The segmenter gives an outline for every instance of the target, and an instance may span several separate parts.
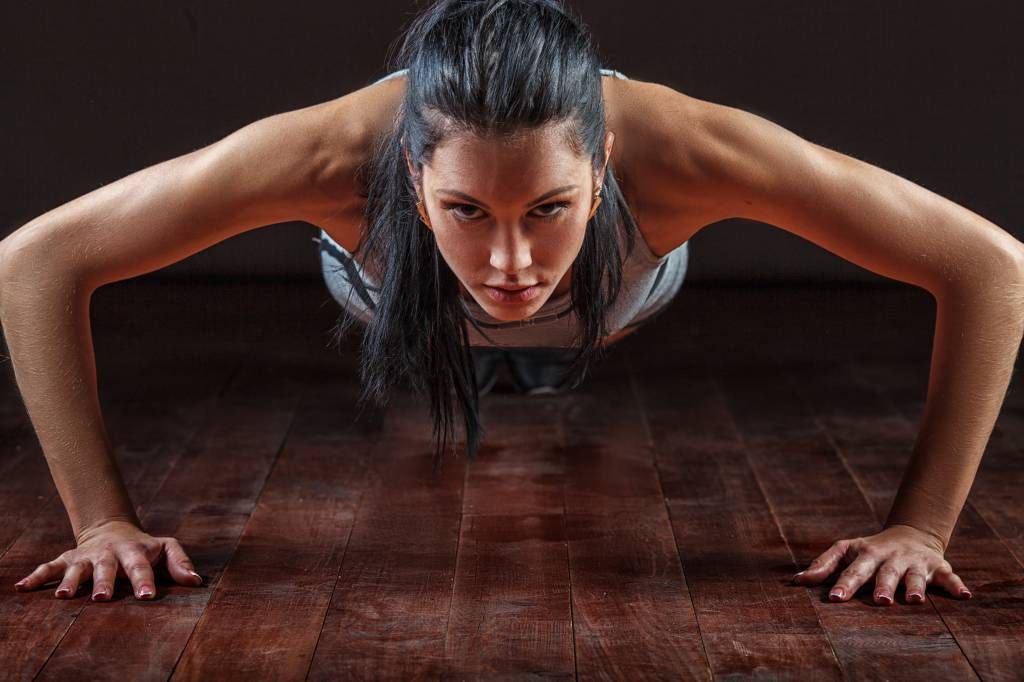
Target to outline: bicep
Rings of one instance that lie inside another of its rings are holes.
[[[29,261],[29,267],[45,258],[47,267],[56,267],[94,288],[104,284],[144,274],[171,264],[249,229],[292,220],[315,220],[331,211],[342,199],[325,193],[318,179],[329,162],[319,131],[322,113],[314,107],[279,114],[255,121],[208,146],[143,169],[72,200],[36,218],[5,240],[5,263]]]
[[[699,128],[703,135],[699,154],[715,220],[738,217],[765,222],[804,238],[848,261],[882,276],[917,285],[932,292],[991,268],[994,259],[1016,264],[1020,245],[1011,235],[972,211],[890,171],[811,142],[762,117],[730,107],[705,102]]]

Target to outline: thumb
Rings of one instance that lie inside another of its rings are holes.
[[[172,579],[178,584],[200,586],[204,580],[195,571],[192,563],[181,544],[173,537],[163,538],[163,542],[166,559],[167,569]]]

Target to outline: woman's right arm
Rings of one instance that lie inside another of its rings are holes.
[[[89,313],[90,296],[100,286],[160,269],[243,231],[295,219],[328,226],[335,232],[358,229],[358,225],[337,222],[355,202],[354,175],[366,148],[366,130],[357,114],[358,92],[329,102],[261,119],[204,148],[144,169],[60,206],[36,218],[0,242],[0,319],[16,382],[79,546],[36,568],[18,589],[32,589],[64,576],[56,596],[73,596],[81,582],[93,577],[93,597],[110,598],[116,574],[129,576],[137,597],[155,594],[152,564],[165,555],[170,575],[181,584],[197,584],[188,556],[174,538],[152,538],[143,531],[117,467],[100,409]]]

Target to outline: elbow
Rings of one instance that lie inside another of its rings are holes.
[[[9,250],[11,236],[0,241],[0,319],[2,319],[3,309],[3,301],[9,275],[10,266],[7,254]]]
[[[997,273],[994,277],[998,283],[1006,288],[1020,306],[1020,312],[1024,316],[1024,244],[1011,238],[1006,245],[998,250],[998,254],[993,258],[994,268]]]
[[[1024,319],[1024,244],[1012,239],[992,252],[989,266],[986,270],[985,289],[987,299],[1000,301],[1009,306],[1015,319]]]
[[[8,306],[28,293],[35,293],[53,286],[73,285],[78,288],[74,273],[68,268],[57,262],[51,248],[40,239],[19,229],[0,242],[0,316]],[[47,273],[45,279],[39,275],[43,272]]]
[[[1016,314],[1024,318],[1024,244],[1011,238],[982,251],[978,250],[968,262],[961,263],[938,279],[929,290],[936,300],[950,300],[969,299],[975,301],[999,302],[1011,306]]]
[[[1024,282],[1024,243],[1013,239],[1011,243],[1010,254],[1011,266],[1015,277],[1018,282]]]

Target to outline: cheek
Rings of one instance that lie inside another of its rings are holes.
[[[575,260],[579,253],[586,235],[586,223],[584,222],[577,225],[570,225],[553,237],[552,243],[557,244],[556,248],[559,262],[567,267]]]
[[[475,271],[481,269],[481,263],[486,264],[488,260],[486,245],[481,243],[455,231],[443,230],[435,230],[435,241],[442,257],[451,269],[457,274]]]

